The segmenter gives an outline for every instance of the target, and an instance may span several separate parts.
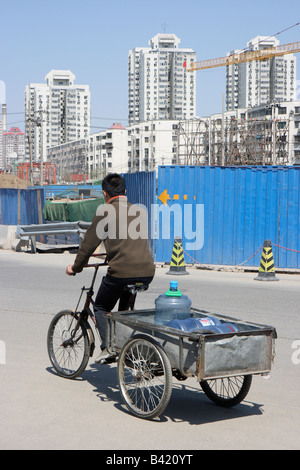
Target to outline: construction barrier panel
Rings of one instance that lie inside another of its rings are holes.
[[[18,225],[22,224],[26,225],[44,223],[43,209],[45,204],[45,192],[43,188],[37,189],[23,189],[1,188],[0,191],[0,225]]]
[[[158,262],[170,263],[174,238],[181,233],[186,263],[213,265],[239,265],[260,267],[261,248],[265,240],[272,240],[274,265],[281,268],[300,268],[300,167],[282,166],[211,167],[207,166],[160,166],[158,173],[158,182],[157,195],[158,207],[155,232],[155,257]],[[171,220],[169,233],[164,232],[167,218]]]
[[[126,192],[129,202],[133,204],[142,204],[146,209],[148,213],[148,222],[149,244],[152,251],[154,250],[153,241],[151,234],[153,222],[152,215],[152,209],[155,204],[156,198],[156,172],[152,171],[153,172],[143,172],[129,173],[123,174],[125,180],[126,188]]]

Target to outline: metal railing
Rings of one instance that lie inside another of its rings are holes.
[[[86,231],[91,224],[90,222],[80,221],[75,222],[62,222],[42,224],[18,226],[17,230],[16,237],[17,238],[25,240],[30,240],[31,244],[31,251],[36,253],[36,237],[38,236],[43,237],[49,235],[76,234],[78,235],[81,241]]]

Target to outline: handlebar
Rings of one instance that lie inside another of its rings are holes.
[[[85,265],[84,268],[92,267],[97,268],[100,266],[104,266],[108,264],[106,259],[107,255],[106,253],[101,253],[97,254],[95,253],[90,256],[97,257],[105,256],[105,258],[104,263],[94,263]]]
[[[107,264],[105,261],[104,263],[100,263],[90,264],[85,265],[84,268],[87,268],[94,267],[94,268],[107,265]]]
[[[105,256],[105,259],[103,263],[98,263],[86,264],[84,267],[84,268],[93,267],[98,269],[101,265],[102,266],[108,265],[106,255],[107,257],[106,253],[101,253],[97,254],[95,253],[90,256],[98,257]],[[76,274],[77,273],[73,273],[72,276],[75,276]]]

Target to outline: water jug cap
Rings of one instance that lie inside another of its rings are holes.
[[[178,288],[178,282],[176,281],[171,281],[169,290],[164,294],[167,296],[172,296],[181,297],[182,295]]]

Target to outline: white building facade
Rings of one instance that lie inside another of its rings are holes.
[[[5,133],[7,129],[7,108],[6,104],[2,104],[2,116],[0,120],[0,169],[3,170],[5,169],[5,159],[4,150],[3,133]]]
[[[251,61],[239,64],[234,64],[226,67],[226,106],[227,110],[232,110],[240,108],[248,108],[263,105],[275,101],[292,101],[295,99],[296,85],[296,57],[292,54],[289,55],[272,57],[272,59],[260,61]],[[279,41],[274,37],[257,36],[247,43],[247,49],[251,51],[279,46]],[[236,50],[226,55],[231,55],[240,52]]]
[[[47,150],[47,158],[49,162],[56,164],[56,168],[58,181],[68,182],[75,181],[82,181],[102,179],[109,173],[115,172],[120,173],[157,170],[159,165],[177,164],[178,144],[178,120],[162,120],[158,121],[140,123],[126,128],[119,124],[115,124],[109,129],[90,135],[85,139],[78,140],[52,147]]]
[[[120,124],[116,123],[109,129],[90,135],[84,139],[77,140],[51,147],[47,151],[47,159],[56,165],[57,177],[59,182],[85,181],[99,179],[103,179],[106,174],[113,172],[121,173],[128,172],[128,130]]]
[[[129,125],[153,120],[182,119],[190,119],[196,115],[196,72],[186,72],[186,68],[195,60],[197,54],[191,49],[179,48],[180,39],[174,34],[158,34],[149,41],[150,47],[138,47],[129,51],[128,60],[128,119]]]
[[[287,165],[300,165],[300,100],[296,100],[294,101],[284,101],[279,104],[262,106],[251,109],[246,112],[249,119],[265,120],[268,119],[276,124],[277,127],[281,127],[286,129],[285,141],[288,155]],[[279,164],[275,160],[273,164]]]
[[[3,138],[2,159],[4,168],[8,170],[13,170],[13,165],[19,160],[23,161],[25,154],[25,146],[24,133],[17,127],[13,127],[7,132],[3,132]]]
[[[177,160],[178,140],[178,128],[179,120],[159,120],[155,121],[148,121],[133,125],[128,127],[128,171],[132,172],[141,171],[150,171],[157,170],[159,165],[169,165],[176,164]]]
[[[87,163],[89,178],[94,179],[100,178],[101,180],[107,174],[113,172],[120,173],[128,171],[128,131],[122,124],[116,123],[109,129],[93,134],[91,134],[87,140]]]
[[[300,100],[283,102],[279,106],[264,105],[257,107],[228,111],[201,118],[194,118],[186,121],[176,120],[147,121],[124,128],[121,124],[115,124],[109,129],[88,136],[88,138],[59,145],[48,149],[48,160],[57,165],[57,174],[59,182],[82,181],[103,179],[106,174],[115,172],[122,173],[145,171],[157,171],[159,165],[216,165],[279,164],[300,165]],[[236,162],[234,152],[240,155],[240,159]],[[267,132],[263,142],[261,135]],[[243,152],[248,159],[242,160]],[[275,138],[274,154],[272,143]],[[81,177],[72,179],[72,175]]]
[[[74,85],[75,76],[71,71],[59,70],[52,70],[45,77],[46,83],[42,84],[37,84],[33,83],[26,86],[25,93],[25,116],[26,156],[30,151],[28,137],[30,134],[31,138],[32,157],[35,162],[42,158],[46,161],[46,149],[58,145],[85,138],[90,134],[90,122],[91,104],[89,85]]]

